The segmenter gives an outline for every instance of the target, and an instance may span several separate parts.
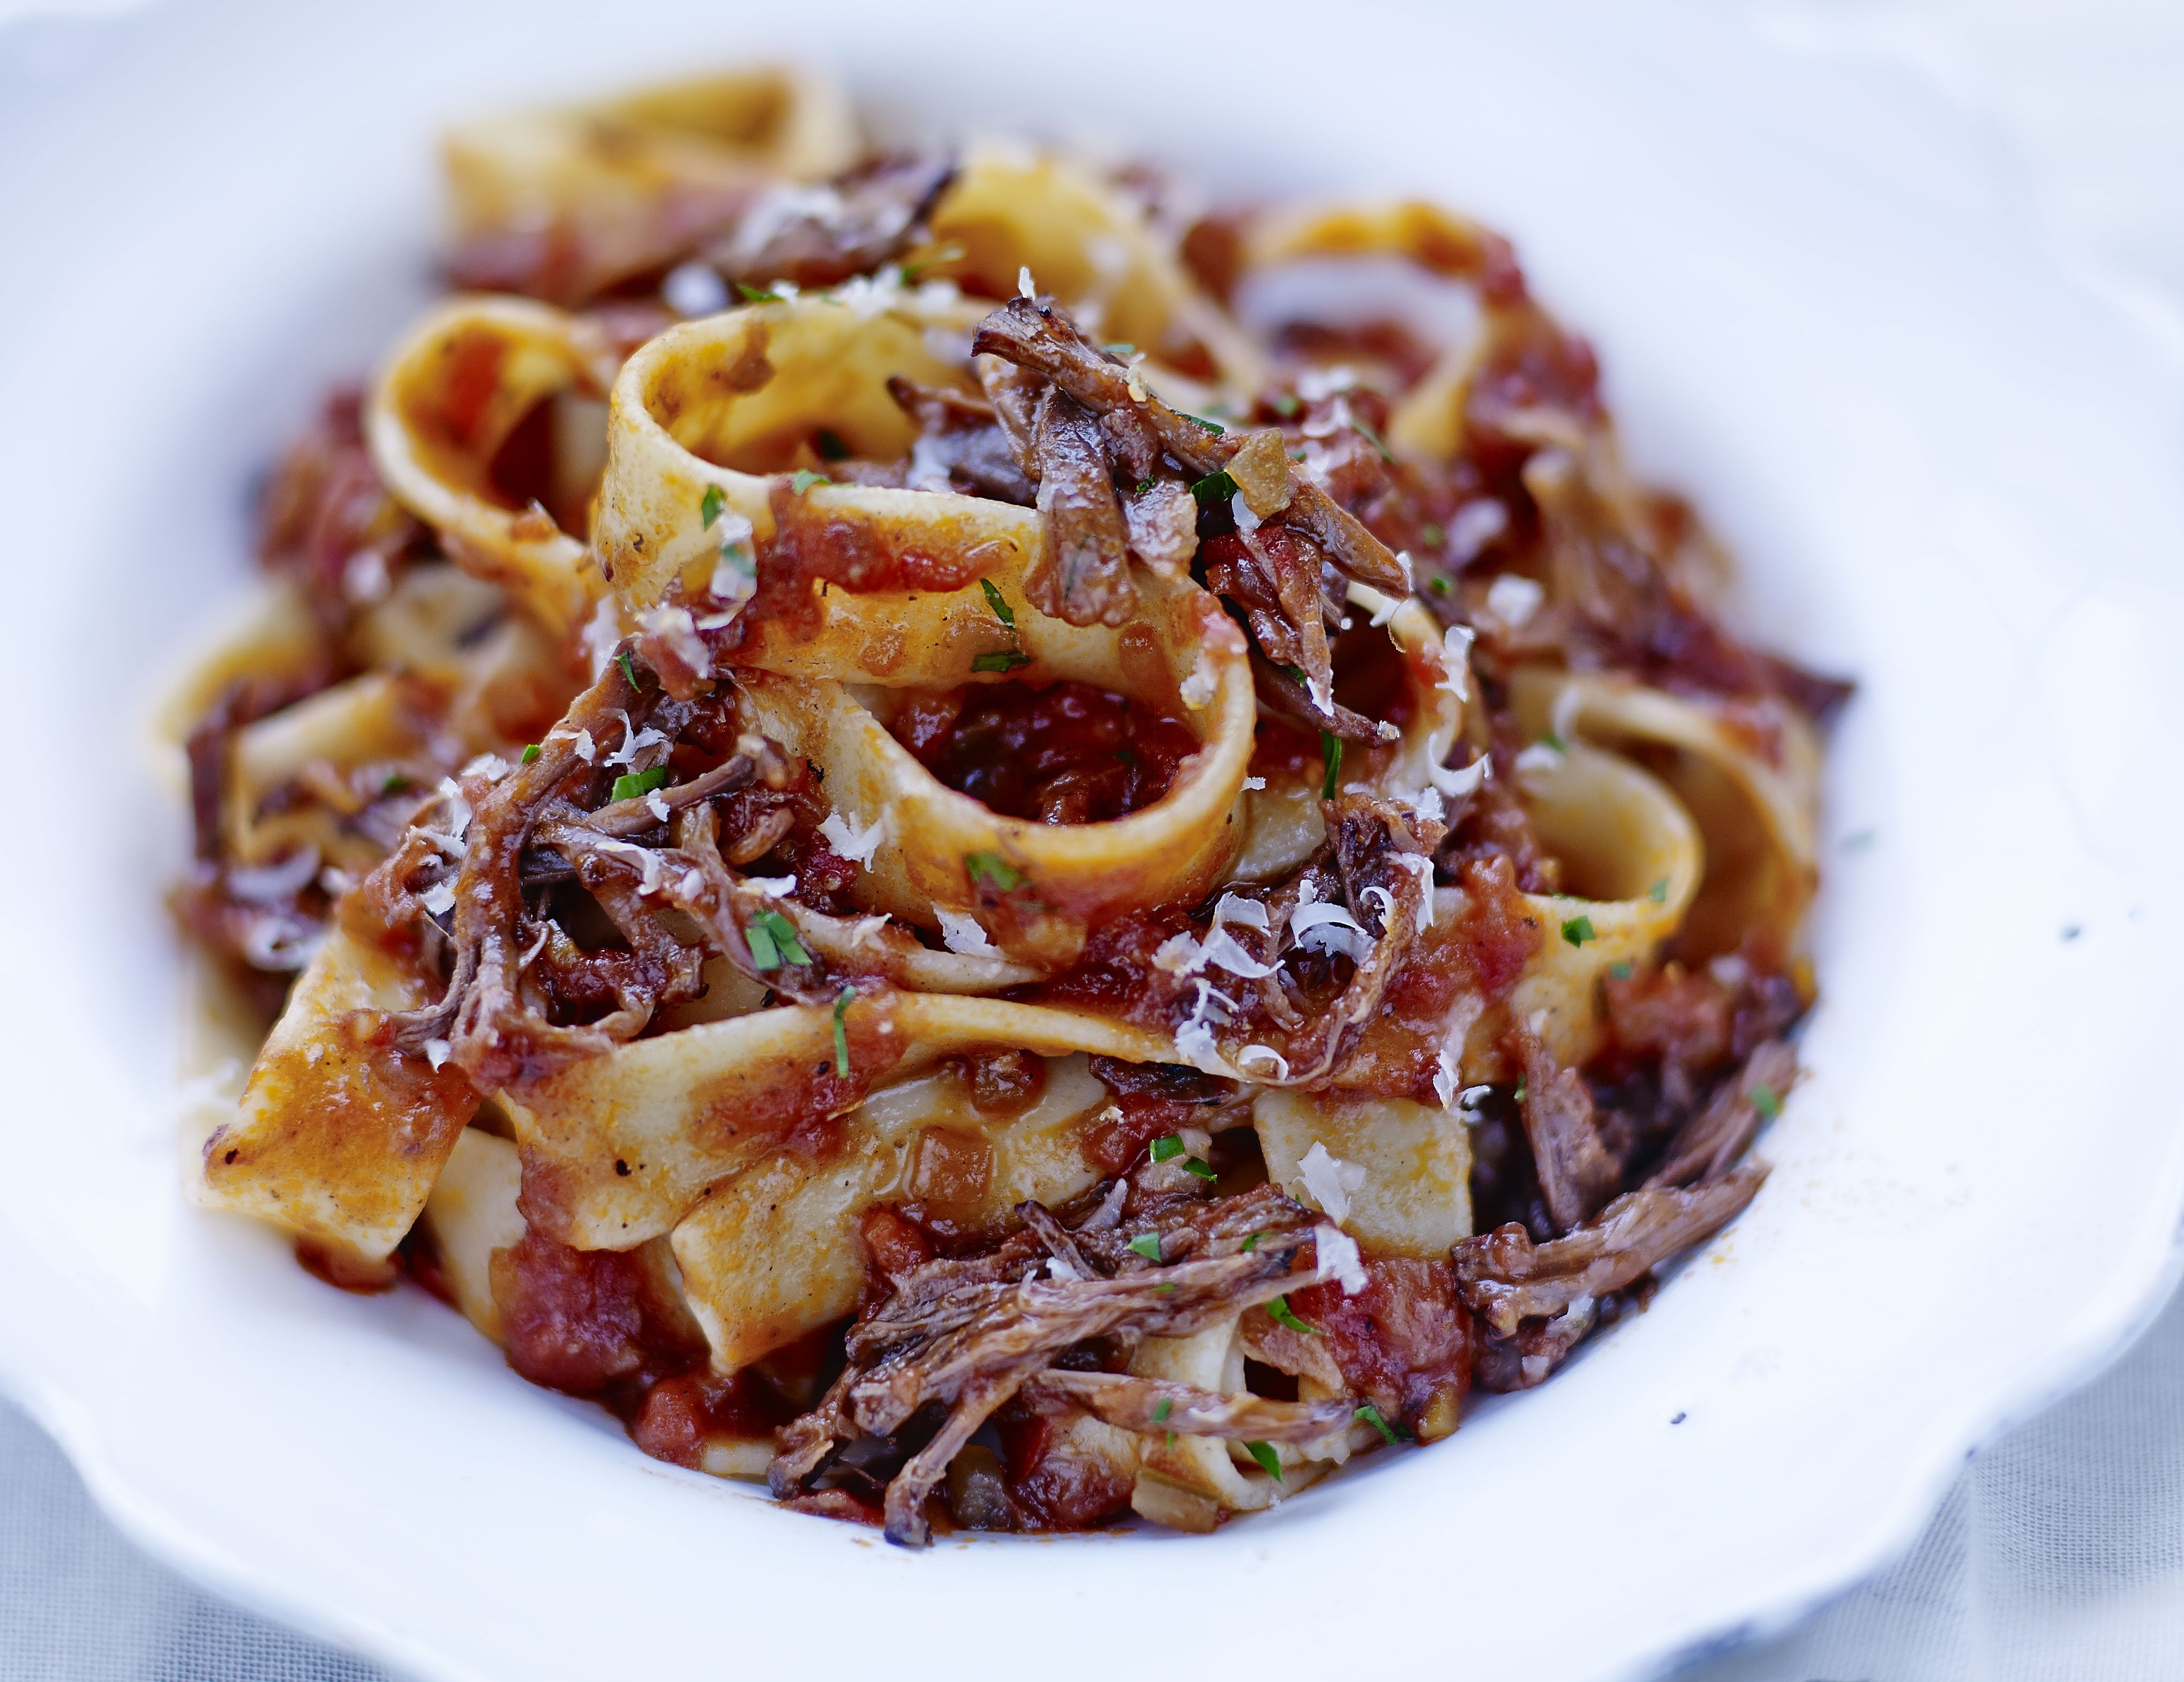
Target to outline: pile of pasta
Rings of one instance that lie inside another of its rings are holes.
[[[646,1450],[919,1542],[934,1528],[1073,1529],[1130,1512],[1190,1529],[1267,1506],[1368,1448],[1447,1436],[1469,1386],[1526,1387],[1751,1199],[1764,1171],[1744,1151],[1795,1079],[1786,1035],[1813,997],[1801,930],[1814,889],[1817,724],[1844,691],[1737,641],[1718,612],[1727,571],[1689,509],[1624,473],[1589,350],[1535,304],[1504,241],[1423,204],[1202,211],[1163,175],[1000,142],[934,154],[872,151],[840,92],[805,74],[765,69],[475,125],[448,137],[454,293],[403,336],[366,391],[338,394],[271,481],[263,520],[267,593],[175,703],[189,764],[198,858],[176,898],[217,1014],[248,1049],[203,1087],[190,1176],[199,1199],[292,1232],[309,1265],[356,1289],[413,1275],[451,1300],[530,1377],[616,1406]]]

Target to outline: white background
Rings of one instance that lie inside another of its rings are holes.
[[[1675,1682],[1892,1682],[1893,1679],[2168,1678],[2184,1675],[2184,1303],[2177,1304],[2120,1364],[2081,1394],[1978,1454],[1912,1556],[1786,1635],[1696,1662]],[[1884,55],[1914,64],[1935,79],[1991,147],[2009,154],[2051,227],[2110,293],[2148,322],[2150,355],[2184,355],[2184,0],[1800,0],[1797,4],[1696,0],[1727,29],[1752,31],[1806,51]],[[0,1403],[0,1676],[69,1679],[371,1679],[382,1672],[214,1603],[136,1554],[92,1509],[68,1466],[28,1422]],[[0,0],[0,18],[70,6]]]

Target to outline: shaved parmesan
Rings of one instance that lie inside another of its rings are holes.
[[[1073,1282],[1082,1277],[1072,1266],[1063,1258],[1054,1256],[1047,1259],[1046,1271],[1049,1278],[1056,1281]]]
[[[973,917],[968,914],[936,907],[935,911],[940,924],[944,942],[949,951],[963,955],[984,956],[992,955],[997,951],[983,928]]]
[[[1535,580],[1518,574],[1505,573],[1496,578],[1488,590],[1485,599],[1486,610],[1512,629],[1518,629],[1529,622],[1544,601],[1545,589]]]
[[[1019,295],[1027,299],[1036,299],[1037,293],[1028,265],[1020,266],[1018,279]]]
[[[1197,940],[1187,931],[1179,931],[1156,947],[1151,957],[1156,967],[1168,974],[1181,975],[1192,975],[1203,967],[1206,958]]]
[[[1364,1187],[1366,1170],[1335,1158],[1316,1139],[1299,1164],[1307,1193],[1335,1223],[1340,1224],[1349,1215],[1351,1194]]]
[[[424,1042],[424,1049],[432,1069],[437,1072],[449,1060],[452,1052],[451,1042],[443,1038],[428,1038]]]
[[[1241,1048],[1235,1059],[1237,1066],[1248,1076],[1260,1072],[1261,1065],[1266,1065],[1264,1078],[1275,1081],[1287,1081],[1291,1067],[1285,1057],[1270,1047],[1253,1042]]]
[[[1448,1048],[1445,1048],[1438,1053],[1433,1085],[1441,1109],[1447,1109],[1457,1097],[1460,1077],[1457,1059]]]
[[[658,853],[649,848],[613,839],[601,839],[589,843],[599,852],[637,858],[641,873],[639,895],[649,896],[657,893],[662,886],[663,877],[661,860]]]
[[[431,913],[437,916],[446,915],[453,910],[455,901],[454,878],[448,876],[427,887],[421,896],[421,901]]]
[[[1251,776],[1245,778],[1242,786],[1245,790],[1253,791],[1262,791],[1268,786],[1264,777]]]
[[[583,644],[590,660],[594,678],[603,675],[621,638],[621,626],[616,599],[610,595],[602,597],[583,631]]]
[[[820,833],[838,856],[868,869],[887,833],[887,819],[884,813],[868,825],[861,825],[838,811],[829,812],[819,824]]]
[[[1469,700],[1469,653],[1476,634],[1470,626],[1457,625],[1447,628],[1443,634],[1443,656],[1448,675],[1436,687],[1451,692],[1460,702]]]
[[[663,280],[660,296],[668,307],[687,319],[717,314],[728,307],[731,297],[727,284],[716,271],[703,261],[691,260],[680,265],[671,270]]]
[[[1241,897],[1233,892],[1224,892],[1215,906],[1212,922],[1217,929],[1229,922],[1265,932],[1269,927],[1267,908],[1262,902]]]
[[[1354,1295],[1366,1286],[1367,1277],[1357,1242],[1333,1225],[1323,1223],[1315,1227],[1312,1233],[1318,1260],[1315,1278],[1317,1282],[1340,1280],[1344,1295]]]
[[[1217,928],[1207,936],[1201,948],[1202,962],[1242,978],[1256,979],[1273,975],[1276,967],[1256,960],[1231,936],[1223,930]]]
[[[668,739],[659,730],[648,727],[640,732],[633,729],[627,712],[616,708],[616,715],[621,721],[625,734],[623,746],[606,757],[604,763],[610,766],[621,764],[635,768],[637,757],[648,748],[666,744]]]
[[[1550,774],[1560,768],[1566,758],[1562,751],[1544,741],[1533,744],[1524,750],[1516,759],[1516,768],[1520,774]]]
[[[1404,852],[1392,855],[1392,862],[1412,871],[1419,880],[1420,902],[1416,921],[1417,931],[1423,933],[1433,925],[1435,916],[1434,870],[1433,860],[1424,854]]]
[[[1360,895],[1361,898],[1370,900],[1377,896],[1384,931],[1391,925],[1396,908],[1393,896],[1386,888],[1375,885],[1365,888]]]
[[[697,633],[690,612],[683,606],[662,604],[638,614],[640,629],[663,645],[699,679],[711,675],[711,653]]]
[[[794,875],[778,878],[746,877],[744,886],[769,899],[783,899],[794,893],[799,879]]]
[[[1440,793],[1451,798],[1461,798],[1474,793],[1490,775],[1491,762],[1490,755],[1482,755],[1462,768],[1452,768],[1438,765],[1429,768],[1428,774],[1434,786]]]
[[[645,802],[648,808],[657,820],[664,824],[670,820],[671,813],[662,796],[656,790],[647,794]]]
[[[1507,529],[1509,522],[1507,509],[1497,500],[1479,498],[1460,507],[1447,524],[1446,535],[1450,553],[1460,566],[1471,561],[1491,541]]]
[[[1358,963],[1363,963],[1372,951],[1373,939],[1346,908],[1322,902],[1301,904],[1290,914],[1290,935],[1293,943],[1307,950],[1345,953]]]

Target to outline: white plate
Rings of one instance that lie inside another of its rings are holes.
[[[1782,57],[1709,26],[1501,6],[1405,18],[1371,8],[1012,7],[982,25],[968,5],[754,6],[623,0],[588,22],[534,5],[301,8],[265,0],[20,26],[0,36],[0,452],[7,522],[5,903],[0,1366],[131,1534],[217,1590],[432,1677],[549,1679],[889,1662],[897,1675],[1279,1662],[1287,1674],[1432,1668],[1555,1679],[1623,1674],[1786,1618],[1908,1541],[1971,1444],[2112,1353],[2170,1277],[2184,1172],[2170,1059],[2184,988],[2176,956],[2184,444],[2176,373],[2044,255],[2014,195],[1950,118],[1886,75]],[[454,1316],[417,1292],[359,1300],[311,1281],[270,1235],[185,1209],[171,1147],[173,958],[158,906],[181,827],[142,746],[153,679],[245,584],[247,486],[329,377],[359,369],[421,293],[432,223],[432,131],[482,102],[596,87],[775,45],[833,51],[865,87],[954,126],[985,119],[1133,137],[1233,182],[1440,193],[1513,232],[1543,294],[1602,345],[1611,393],[1641,464],[1693,491],[1744,556],[1763,632],[1864,685],[1836,744],[1813,1077],[1763,1143],[1776,1175],[1732,1233],[1541,1392],[1479,1410],[1447,1445],[1393,1456],[1214,1537],[950,1543],[916,1556],[639,1456],[605,1416],[523,1384]],[[1156,1631],[1157,1661],[1113,1630]]]

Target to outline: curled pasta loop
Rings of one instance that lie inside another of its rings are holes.
[[[432,311],[398,346],[370,393],[365,426],[374,461],[392,495],[437,532],[448,552],[466,572],[507,587],[550,633],[565,636],[588,616],[604,586],[579,528],[597,467],[588,437],[552,440],[551,507],[543,497],[521,506],[495,478],[496,462],[512,438],[542,405],[568,399],[594,405],[604,400],[616,372],[615,355],[606,336],[584,320],[546,305],[513,298],[464,298]],[[584,436],[593,422],[581,408],[571,415],[566,430]]]
[[[1810,724],[1789,707],[1766,701],[1713,702],[1669,694],[1620,677],[1528,668],[1513,674],[1512,695],[1520,718],[1535,729],[1552,725],[1641,760],[1670,791],[1702,835],[1707,869],[1688,909],[1674,929],[1673,954],[1691,963],[1741,951],[1773,964],[1797,955],[1803,916],[1818,882],[1819,746]]]
[[[1142,208],[1115,187],[1069,160],[1006,146],[989,145],[971,149],[954,183],[935,207],[929,225],[936,246],[961,250],[933,268],[990,299],[1015,296],[1022,271],[1028,269],[1039,292],[1054,296],[1086,330],[1104,342],[1126,343],[1161,368],[1241,395],[1257,390],[1266,373],[1264,357],[1195,284]]]
[[[775,182],[817,181],[850,167],[862,148],[858,126],[842,89],[831,78],[807,70],[769,65],[650,87],[619,99],[504,113],[452,129],[443,145],[457,272],[469,284],[504,284],[503,271],[560,281],[550,294],[570,302],[669,261],[694,237],[732,215]]]
[[[747,467],[782,461],[821,427],[878,460],[909,449],[908,423],[886,391],[889,377],[960,383],[964,375],[932,354],[915,316],[817,298],[754,306],[670,331],[631,359],[616,388],[597,543],[602,563],[625,602],[640,612],[671,591],[705,591],[721,563],[723,510],[749,522],[750,541],[762,555],[779,547],[783,517],[817,526],[831,549],[874,557],[881,587],[853,590],[800,580],[789,610],[756,620],[729,657],[767,732],[822,770],[828,798],[853,824],[883,817],[887,830],[856,889],[865,905],[932,928],[942,907],[972,916],[1013,957],[1050,968],[1069,962],[1095,922],[1145,905],[1198,897],[1217,883],[1241,841],[1235,807],[1252,751],[1256,701],[1243,637],[1212,596],[1185,580],[1140,577],[1145,611],[1132,627],[1072,626],[1031,606],[1024,583],[1041,556],[1040,522],[1030,509],[946,492],[813,483],[800,492]],[[939,782],[886,729],[894,692],[1009,679],[1092,683],[1180,719],[1201,743],[1160,800],[1112,821],[1057,825],[1000,814]]]

